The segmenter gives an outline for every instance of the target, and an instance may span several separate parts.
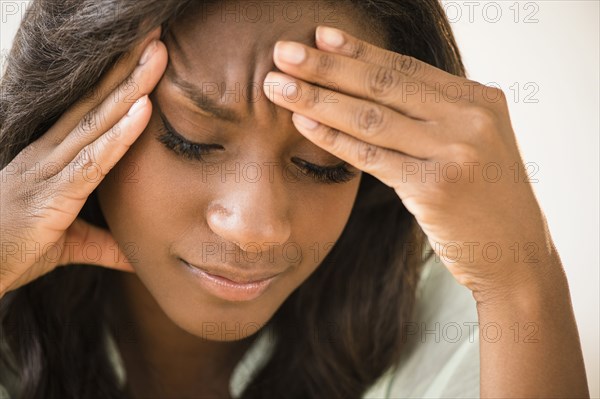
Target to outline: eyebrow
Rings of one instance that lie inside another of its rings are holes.
[[[207,114],[212,117],[226,121],[240,124],[243,119],[237,112],[220,104],[216,101],[208,97],[201,88],[190,82],[189,82],[178,76],[169,59],[165,74],[174,85],[185,94],[201,112]]]

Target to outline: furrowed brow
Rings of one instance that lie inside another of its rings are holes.
[[[203,113],[215,118],[234,123],[241,123],[243,118],[235,111],[220,104],[211,98],[199,87],[192,83],[185,80],[178,76],[170,61],[169,61],[165,74],[174,85],[188,97],[197,108]]]

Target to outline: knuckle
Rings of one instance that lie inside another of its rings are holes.
[[[98,109],[94,108],[84,115],[80,122],[79,128],[80,132],[85,133],[91,132],[95,130],[98,126]]]
[[[76,167],[81,170],[86,170],[96,165],[95,158],[95,153],[94,146],[91,144],[82,148],[76,157],[75,160]]]
[[[419,61],[414,58],[410,56],[399,54],[395,54],[392,58],[392,63],[393,69],[398,71],[407,75],[413,76],[418,75],[421,71],[421,65]]]
[[[457,142],[455,143],[451,143],[445,146],[445,150],[449,154],[451,161],[459,163],[466,162],[478,162],[478,153],[476,148],[472,145],[468,143],[462,142]]]
[[[360,59],[364,58],[368,50],[367,51],[367,46],[364,42],[360,41],[356,41],[352,47],[349,54],[351,58],[356,59]]]
[[[478,82],[470,79],[466,79],[463,83],[457,83],[460,88],[459,95],[459,99],[466,104],[472,103],[476,103],[479,99],[482,85]]]
[[[124,79],[122,84],[121,87],[128,88],[126,87],[134,86],[136,82],[133,74],[130,74]]]
[[[317,58],[316,67],[316,71],[318,75],[331,75],[335,68],[336,64],[334,57],[328,54],[320,54]]]
[[[86,136],[96,131],[102,130],[105,122],[105,118],[103,114],[99,108],[94,108],[83,116],[74,133],[79,136]]]
[[[356,122],[356,129],[360,135],[367,137],[372,137],[379,133],[383,129],[385,119],[384,114],[381,108],[371,104],[365,106],[355,114],[357,115]]]
[[[484,87],[485,93],[484,98],[488,103],[495,104],[506,104],[507,100],[506,95],[503,90],[497,87],[486,86]]]
[[[360,168],[369,169],[378,162],[382,154],[381,150],[378,146],[365,142],[361,142],[358,146],[358,152],[357,156]]]
[[[319,102],[319,100],[324,93],[322,88],[315,86],[314,89],[308,90],[301,90],[301,88],[298,84],[298,91],[299,89],[301,94],[300,97],[300,104],[303,109],[307,110],[311,110],[316,107]]]
[[[485,132],[490,130],[494,126],[496,117],[494,112],[490,109],[486,107],[482,106],[475,106],[470,108],[468,114],[468,119],[471,125],[478,132]]]
[[[490,87],[491,91],[494,95],[495,96],[499,98],[499,99],[504,98],[506,97],[504,92],[501,88],[497,87]]]
[[[387,97],[394,93],[394,91],[397,87],[400,81],[399,76],[395,71],[385,67],[373,67],[367,75],[367,94],[373,97]]]
[[[321,141],[322,139],[323,144],[328,148],[332,148],[334,151],[339,146],[339,142],[338,138],[340,133],[340,131],[334,128],[326,128],[323,135]]]

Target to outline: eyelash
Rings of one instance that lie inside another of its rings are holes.
[[[353,179],[358,174],[347,169],[347,163],[343,163],[337,166],[327,167],[322,167],[308,163],[295,157],[293,159],[298,163],[302,165],[301,172],[311,177],[320,183],[329,184],[339,184],[347,182]]]
[[[203,156],[210,154],[213,149],[224,149],[218,145],[197,143],[191,142],[184,138],[179,134],[168,127],[166,121],[161,117],[162,122],[159,128],[160,133],[158,140],[169,149],[178,155],[190,160],[203,161]],[[338,184],[345,183],[355,178],[358,173],[348,170],[346,162],[332,167],[323,167],[315,165],[294,157],[293,160],[301,165],[300,171],[304,174],[311,177],[320,183],[327,184]]]

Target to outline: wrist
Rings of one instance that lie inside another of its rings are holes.
[[[514,264],[502,269],[513,271],[508,276],[498,277],[484,284],[479,284],[477,289],[473,291],[473,296],[477,304],[478,309],[490,307],[499,308],[505,307],[510,310],[523,309],[529,309],[533,310],[540,307],[542,303],[547,303],[552,298],[559,298],[563,295],[568,295],[568,282],[562,264],[557,254],[544,259],[534,265],[529,265],[515,272]]]

